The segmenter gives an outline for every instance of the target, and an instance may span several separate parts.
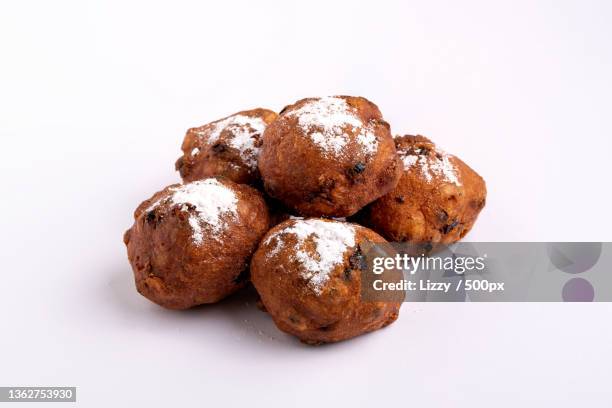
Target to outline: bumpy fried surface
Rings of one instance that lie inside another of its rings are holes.
[[[259,168],[267,193],[302,215],[342,217],[351,215],[370,202],[385,194],[395,187],[401,172],[401,167],[396,154],[388,123],[384,121],[378,107],[366,99],[359,97],[340,96],[334,97],[304,99],[284,108],[277,119],[264,132],[262,149],[259,160]]]
[[[227,117],[196,128],[192,128],[188,130],[182,145],[183,156],[178,159],[175,166],[184,181],[192,181],[214,176],[222,176],[238,183],[251,184],[260,184],[260,177],[257,165],[264,129],[278,116],[275,112],[260,108],[240,112]]]
[[[458,241],[470,231],[486,201],[486,186],[484,180],[463,161],[436,148],[435,144],[425,137],[408,135],[395,138],[397,151],[403,163],[404,170],[400,180],[394,190],[365,208],[356,218],[391,241],[401,241],[430,246],[437,243],[446,244]]]
[[[361,281],[367,267],[362,247],[369,244],[386,242],[382,237],[367,228],[351,223],[311,218],[306,220],[292,218],[278,225],[268,232],[262,241],[251,262],[252,281],[261,297],[261,301],[279,329],[296,336],[305,343],[316,344],[340,341],[387,326],[398,318],[400,302],[366,302],[361,300]]]
[[[150,300],[169,309],[184,309],[200,304],[216,302],[244,286],[248,279],[248,263],[261,238],[269,228],[269,218],[266,205],[260,193],[248,186],[236,184],[228,180],[208,179],[182,185],[176,184],[167,187],[142,203],[134,213],[135,223],[123,236],[134,274],[137,290]]]

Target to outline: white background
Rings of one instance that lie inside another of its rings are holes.
[[[610,178],[612,67],[612,1],[331,1],[320,2],[242,1],[49,1],[9,0],[0,4],[0,148],[1,208],[0,385],[77,385],[78,405],[100,407],[145,403],[149,406],[349,406],[553,406],[611,406],[612,333],[609,304],[404,304],[398,322],[384,330],[336,345],[312,349],[277,331],[268,316],[256,310],[249,294],[187,312],[165,311],[136,294],[122,239],[137,203],[179,178],[172,168],[185,130],[237,111],[259,106],[278,110],[302,97],[335,94],[363,95],[378,104],[395,133],[422,133],[475,168],[488,181],[488,203],[468,240],[480,241],[611,241]]]

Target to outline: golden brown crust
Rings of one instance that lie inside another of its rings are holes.
[[[233,191],[237,200],[235,216],[222,218],[227,226],[216,235],[205,231],[202,242],[195,242],[190,217],[195,213],[192,205],[174,205],[163,200],[172,194],[171,190],[181,185],[168,186],[143,202],[136,210],[134,225],[124,234],[124,241],[127,247],[128,257],[133,269],[137,290],[151,301],[170,309],[184,309],[200,304],[216,302],[244,286],[248,279],[248,263],[260,239],[269,227],[269,219],[266,205],[260,193],[251,187],[236,184],[228,180],[218,179],[221,184]],[[160,203],[152,209],[153,203]]]
[[[372,228],[391,241],[401,241],[419,244],[424,243],[428,244],[435,243],[447,244],[455,242],[464,237],[472,227],[484,205],[486,200],[486,186],[484,180],[466,164],[455,156],[449,155],[436,148],[435,144],[423,136],[407,135],[395,138],[398,154],[406,167],[396,188],[364,209],[357,217],[359,221]]]
[[[258,152],[262,142],[261,137],[264,128],[276,119],[277,114],[270,110],[258,108],[236,113],[227,117],[196,128],[192,128],[188,130],[182,144],[183,155],[177,161],[175,165],[182,178],[186,182],[217,176],[223,176],[235,182],[255,185],[261,182],[257,162]],[[232,124],[230,119],[238,117],[254,118],[253,126]],[[253,140],[246,142],[249,146],[245,146],[245,139],[241,137],[240,132],[248,132]]]
[[[370,230],[359,225],[319,219],[319,221],[351,226],[354,230],[354,244],[346,249],[336,265],[330,271],[326,282],[319,287],[319,292],[313,289],[307,273],[307,268],[296,257],[296,251],[301,250],[311,253],[314,249],[314,237],[310,236],[298,246],[298,236],[287,231],[303,220],[291,219],[278,225],[268,232],[260,244],[251,261],[252,281],[261,297],[261,301],[279,329],[296,336],[302,341],[309,344],[318,344],[345,340],[383,327],[398,319],[400,302],[366,302],[361,300],[361,282],[362,274],[366,267],[361,248],[364,244],[386,242],[382,237]],[[279,245],[278,239],[286,241],[283,245]],[[314,260],[321,259],[318,255],[314,255]]]
[[[266,191],[302,215],[341,217],[352,215],[366,204],[385,194],[395,186],[401,172],[389,126],[383,119],[378,107],[363,97],[340,96],[346,103],[360,126],[341,126],[339,136],[322,135],[323,143],[332,144],[334,137],[343,138],[347,141],[339,154],[331,154],[314,141],[318,135],[325,134],[323,126],[315,125],[305,129],[300,123],[300,109],[327,98],[306,98],[284,108],[278,118],[265,130],[259,164]],[[377,144],[375,151],[368,151],[359,140],[359,132],[367,128]],[[330,117],[324,115],[320,124]]]

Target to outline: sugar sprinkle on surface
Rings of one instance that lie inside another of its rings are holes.
[[[350,140],[347,130],[351,130],[357,142],[366,154],[374,154],[377,150],[378,144],[373,127],[369,124],[364,124],[358,117],[354,108],[349,105],[343,98],[335,97],[324,97],[306,102],[303,106],[288,112],[288,116],[297,118],[299,125],[307,136],[325,153],[337,158],[343,154],[343,150]]]
[[[205,139],[208,144],[212,145],[218,141],[224,130],[230,132],[231,136],[228,140],[229,146],[237,150],[243,161],[249,168],[254,169],[257,167],[257,160],[261,149],[256,144],[256,135],[262,135],[267,125],[262,118],[237,114],[212,123],[204,130],[196,130],[195,132],[200,138]]]
[[[349,224],[335,221],[326,221],[318,219],[294,219],[293,224],[275,233],[266,239],[264,243],[268,245],[275,239],[275,246],[268,256],[273,257],[286,245],[282,235],[293,234],[297,240],[294,259],[298,261],[302,267],[301,273],[303,278],[308,281],[308,285],[317,295],[321,294],[324,287],[329,279],[329,275],[336,266],[343,263],[346,250],[355,245],[355,228]],[[310,243],[314,243],[314,252],[307,249],[312,247]]]
[[[204,240],[204,231],[209,231],[212,237],[216,239],[228,226],[226,219],[237,219],[237,207],[238,199],[233,191],[215,179],[206,179],[176,186],[169,189],[171,194],[157,201],[147,208],[146,212],[152,211],[160,205],[169,203],[173,206],[178,206],[184,211],[189,211],[189,207],[193,206],[195,210],[189,213],[188,222],[192,229],[192,237],[195,244],[201,244]]]
[[[437,154],[432,157],[425,155],[420,155],[414,152],[403,152],[402,160],[405,170],[410,169],[416,165],[427,182],[431,182],[435,176],[445,181],[461,186],[461,182],[459,180],[456,168],[450,160],[452,156],[448,154],[440,149],[436,149]]]

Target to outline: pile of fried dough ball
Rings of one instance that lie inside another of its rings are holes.
[[[277,113],[266,109],[247,110],[187,131],[182,146],[183,155],[175,163],[183,182],[165,187],[138,206],[134,213],[134,225],[123,235],[138,292],[153,302],[170,309],[185,309],[198,305],[217,302],[252,282],[265,309],[280,329],[309,344],[336,342],[385,327],[398,319],[400,302],[363,301],[360,296],[362,275],[365,271],[362,245],[389,241],[410,243],[431,249],[432,245],[455,243],[468,233],[485,204],[486,188],[484,180],[460,159],[441,150],[431,140],[419,135],[393,136],[378,107],[364,97],[334,96],[302,99]]]

